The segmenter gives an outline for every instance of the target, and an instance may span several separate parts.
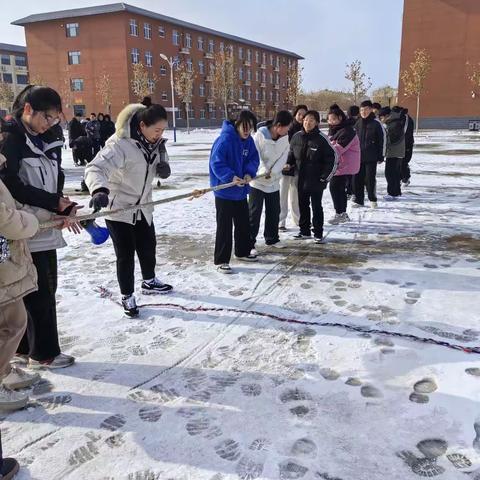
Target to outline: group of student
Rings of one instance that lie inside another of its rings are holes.
[[[283,248],[278,231],[285,228],[289,205],[299,229],[295,239],[313,238],[317,244],[323,241],[323,193],[329,183],[336,214],[331,223],[346,219],[347,194],[352,184],[357,204],[363,205],[363,191],[366,184],[371,203],[377,202],[373,195],[370,162],[375,158],[375,166],[382,159],[384,130],[376,119],[371,104],[363,103],[360,109],[360,118],[356,122],[335,105],[328,111],[329,135],[321,133],[319,113],[302,105],[293,112],[279,111],[272,120],[259,125],[252,111],[241,111],[235,119],[225,121],[211,151],[209,166],[211,187],[232,183],[231,187],[214,191],[217,225],[214,260],[219,272],[231,274],[230,259],[234,241],[235,256],[240,260],[256,262],[258,253],[256,248],[261,216],[265,209],[264,239],[267,245]],[[57,249],[66,245],[62,235],[63,227],[79,234],[81,229],[75,218],[80,206],[63,194],[64,175],[61,166],[62,141],[58,131],[62,113],[62,100],[55,90],[42,86],[27,86],[14,101],[12,117],[0,126],[0,410],[22,408],[28,403],[28,396],[20,390],[30,386],[40,379],[35,370],[65,368],[75,363],[74,357],[61,352],[58,336],[56,306],[57,272]],[[85,169],[85,183],[91,196],[90,207],[94,210],[118,210],[137,205],[137,209],[108,215],[106,221],[116,256],[116,269],[124,313],[131,318],[139,315],[135,297],[135,254],[139,260],[142,277],[140,287],[144,293],[169,293],[173,287],[156,277],[156,236],[151,203],[154,177],[167,178],[171,172],[163,134],[167,126],[167,111],[147,98],[140,104],[127,105],[118,116],[114,131]],[[386,126],[387,138],[398,130],[397,114],[382,109],[378,114]],[[18,463],[12,459],[2,460],[0,439],[0,474],[7,480],[18,470]],[[403,149],[394,150],[397,142],[387,141],[387,162],[406,155]],[[40,223],[52,220],[61,220],[58,229],[40,229]],[[395,173],[395,184],[389,194],[395,196],[396,181],[400,174]],[[29,367],[30,372],[20,369],[19,363]],[[398,164],[389,167],[391,177]]]
[[[360,107],[351,106],[347,114],[335,103],[328,111],[328,135],[320,132],[320,114],[304,105],[296,106],[293,116],[287,111],[278,111],[273,120],[259,124],[251,111],[242,111],[234,121],[224,121],[220,135],[213,144],[209,165],[211,186],[215,187],[232,182],[235,186],[214,192],[217,222],[214,262],[219,272],[232,273],[230,263],[233,247],[236,260],[252,262],[258,261],[257,239],[262,213],[265,205],[264,237],[266,245],[276,248],[283,248],[278,231],[285,231],[289,202],[294,223],[299,227],[299,232],[292,237],[301,240],[313,237],[315,243],[323,243],[324,214],[322,205],[323,193],[328,184],[336,214],[328,223],[335,225],[349,221],[347,210],[348,197],[352,198],[352,207],[364,207],[365,188],[372,208],[377,208],[376,182],[377,166],[385,160],[385,172],[387,187],[386,201],[396,200],[401,194],[401,182],[408,186],[410,175],[409,165],[413,150],[413,121],[408,115],[408,111],[400,107],[384,108],[367,100]]]
[[[74,164],[78,166],[84,166],[91,162],[100,149],[104,147],[106,140],[112,136],[115,132],[115,125],[109,114],[98,113],[98,117],[95,113],[91,113],[88,120],[83,118],[81,113],[77,113],[68,124],[69,142],[69,146],[72,150]]]

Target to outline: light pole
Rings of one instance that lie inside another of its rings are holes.
[[[171,93],[172,97],[172,113],[173,123],[174,141],[176,144],[176,121],[175,110],[174,89],[174,85],[173,64],[173,59],[172,57],[168,58],[165,54],[160,54],[160,57],[168,63],[170,68]]]

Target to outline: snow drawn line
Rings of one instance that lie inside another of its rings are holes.
[[[154,307],[179,310],[192,313],[199,312],[225,312],[252,315],[269,318],[280,322],[323,327],[340,328],[355,332],[389,336],[434,345],[441,346],[466,353],[471,353],[480,354],[480,347],[468,347],[441,341],[426,337],[420,337],[416,335],[369,328],[358,325],[345,324],[334,322],[323,322],[307,321],[291,318],[281,317],[277,315],[265,312],[243,309],[220,307],[186,307],[180,304],[168,303],[151,303],[138,305],[139,308]],[[113,295],[109,290],[104,287],[100,286],[95,289],[100,294],[102,298],[108,298],[118,305],[120,305],[119,301],[114,300]],[[166,369],[162,372],[154,377],[155,378],[167,371],[173,368],[186,359],[182,359]],[[186,358],[190,357],[196,351],[192,351]],[[141,386],[149,382],[142,382]],[[202,348],[198,346],[197,350]]]

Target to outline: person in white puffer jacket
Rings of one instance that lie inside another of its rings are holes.
[[[288,132],[293,120],[291,113],[287,111],[278,111],[273,120],[260,127],[255,135],[254,140],[260,159],[260,165],[257,176],[264,174],[267,176],[252,180],[249,198],[249,205],[251,236],[251,250],[256,254],[255,243],[259,231],[261,216],[265,202],[265,219],[264,238],[266,244],[278,248],[282,248],[278,232],[280,211],[280,181],[282,177],[282,170],[286,164],[289,150]]]

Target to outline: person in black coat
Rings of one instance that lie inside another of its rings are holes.
[[[299,223],[300,231],[294,238],[301,239],[311,237],[311,229],[312,225],[310,207],[311,201],[313,213],[313,230],[315,243],[323,242],[323,231],[324,217],[322,203],[323,192],[335,172],[338,162],[337,155],[326,136],[319,129],[320,117],[318,111],[307,111],[303,121],[303,129],[292,136],[286,170],[298,168],[298,193],[300,213],[300,219]]]
[[[288,133],[289,140],[290,142],[294,134],[302,130],[303,126],[303,120],[309,108],[305,105],[297,105],[293,112],[293,117],[294,119]]]
[[[411,174],[409,164],[411,160],[413,155],[414,139],[414,135],[415,125],[414,121],[408,114],[408,108],[403,110],[406,117],[407,125],[406,123],[405,140],[405,156],[404,160],[402,164],[402,183],[407,187],[410,183]]]
[[[377,208],[376,183],[377,164],[384,161],[386,142],[386,133],[381,123],[377,120],[373,111],[373,106],[371,101],[368,100],[361,103],[360,116],[355,126],[360,141],[361,151],[361,163],[360,170],[354,179],[354,191],[355,199],[352,207],[359,207],[364,206],[365,187],[366,188],[371,207]]]
[[[83,161],[79,157],[76,150],[75,146],[75,142],[79,137],[86,136],[84,125],[80,122],[81,114],[77,114],[70,122],[68,126],[69,140],[69,147],[72,148],[72,152],[74,163],[79,166],[84,165]]]
[[[106,114],[103,121],[102,120],[101,125],[100,132],[102,145],[104,146],[106,141],[115,133],[115,125],[113,121],[111,119],[110,115]]]

